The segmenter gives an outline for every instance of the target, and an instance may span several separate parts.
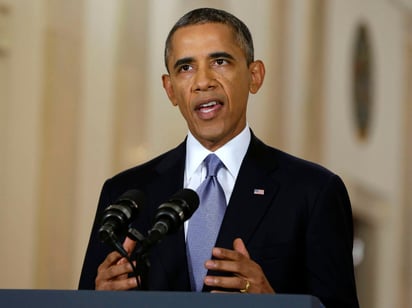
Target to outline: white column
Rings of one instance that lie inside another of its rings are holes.
[[[84,71],[82,83],[84,84],[79,115],[81,117],[78,140],[79,144],[78,162],[76,172],[77,176],[76,203],[72,206],[75,212],[73,230],[73,248],[74,270],[72,279],[73,287],[77,286],[79,276],[101,188],[105,179],[112,175],[113,138],[115,106],[114,96],[115,86],[115,74],[117,39],[118,10],[121,3],[116,0],[101,1],[97,0],[87,0],[85,4],[85,26],[83,46],[83,63]]]
[[[173,1],[152,0],[148,6],[149,22],[147,29],[149,32],[147,45],[149,49],[149,56],[147,60],[150,65],[147,72],[148,83],[147,108],[147,123],[148,127],[147,132],[148,156],[152,157],[159,154],[172,147],[176,146],[178,142],[182,141],[187,131],[186,124],[177,107],[173,107],[166,95],[162,86],[161,75],[166,73],[163,59],[164,45],[167,35],[172,26],[183,13],[179,10],[179,6]]]
[[[299,156],[303,155],[305,143],[303,139],[305,135],[303,132],[305,128],[305,105],[307,93],[307,82],[306,78],[307,58],[309,43],[308,45],[307,27],[309,24],[309,6],[311,2],[306,0],[288,0],[289,8],[287,11],[291,14],[288,16],[287,37],[289,38],[285,54],[287,54],[286,61],[286,89],[285,93],[284,116],[286,120],[284,120],[284,144],[287,151]]]

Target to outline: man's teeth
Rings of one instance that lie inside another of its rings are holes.
[[[205,108],[213,106],[219,104],[215,101],[210,102],[205,104],[203,104],[199,107],[204,108]]]

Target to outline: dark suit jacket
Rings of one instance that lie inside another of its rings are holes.
[[[277,293],[298,293],[315,295],[328,307],[358,307],[352,258],[353,229],[351,207],[348,195],[343,183],[338,176],[318,165],[294,157],[264,144],[252,134],[251,144],[243,161],[234,188],[218,237],[216,246],[232,249],[233,240],[238,237],[242,238],[253,260],[261,266],[271,285]],[[84,263],[79,285],[79,289],[94,289],[94,282],[98,265],[104,260],[110,249],[98,241],[97,235],[102,211],[127,190],[134,188],[142,190],[147,196],[147,205],[133,225],[144,235],[152,225],[155,209],[183,186],[186,147],[184,142],[176,148],[144,164],[121,173],[106,181],[103,187]],[[188,271],[183,227],[176,233],[168,236],[152,249],[150,257],[151,264],[147,284],[149,290],[190,291],[190,285]],[[254,189],[261,189],[265,194],[254,194]]]

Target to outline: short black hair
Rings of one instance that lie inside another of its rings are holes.
[[[247,26],[237,17],[223,10],[211,8],[198,8],[187,13],[178,20],[168,34],[165,45],[164,58],[166,69],[168,69],[167,65],[167,61],[169,57],[171,45],[171,40],[174,33],[179,29],[186,26],[210,23],[219,23],[227,25],[231,28],[239,45],[244,52],[248,67],[254,60],[254,49],[252,36]]]

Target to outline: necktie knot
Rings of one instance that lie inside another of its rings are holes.
[[[223,165],[223,164],[216,154],[209,154],[204,160],[207,172],[206,177],[216,177],[218,172]]]

